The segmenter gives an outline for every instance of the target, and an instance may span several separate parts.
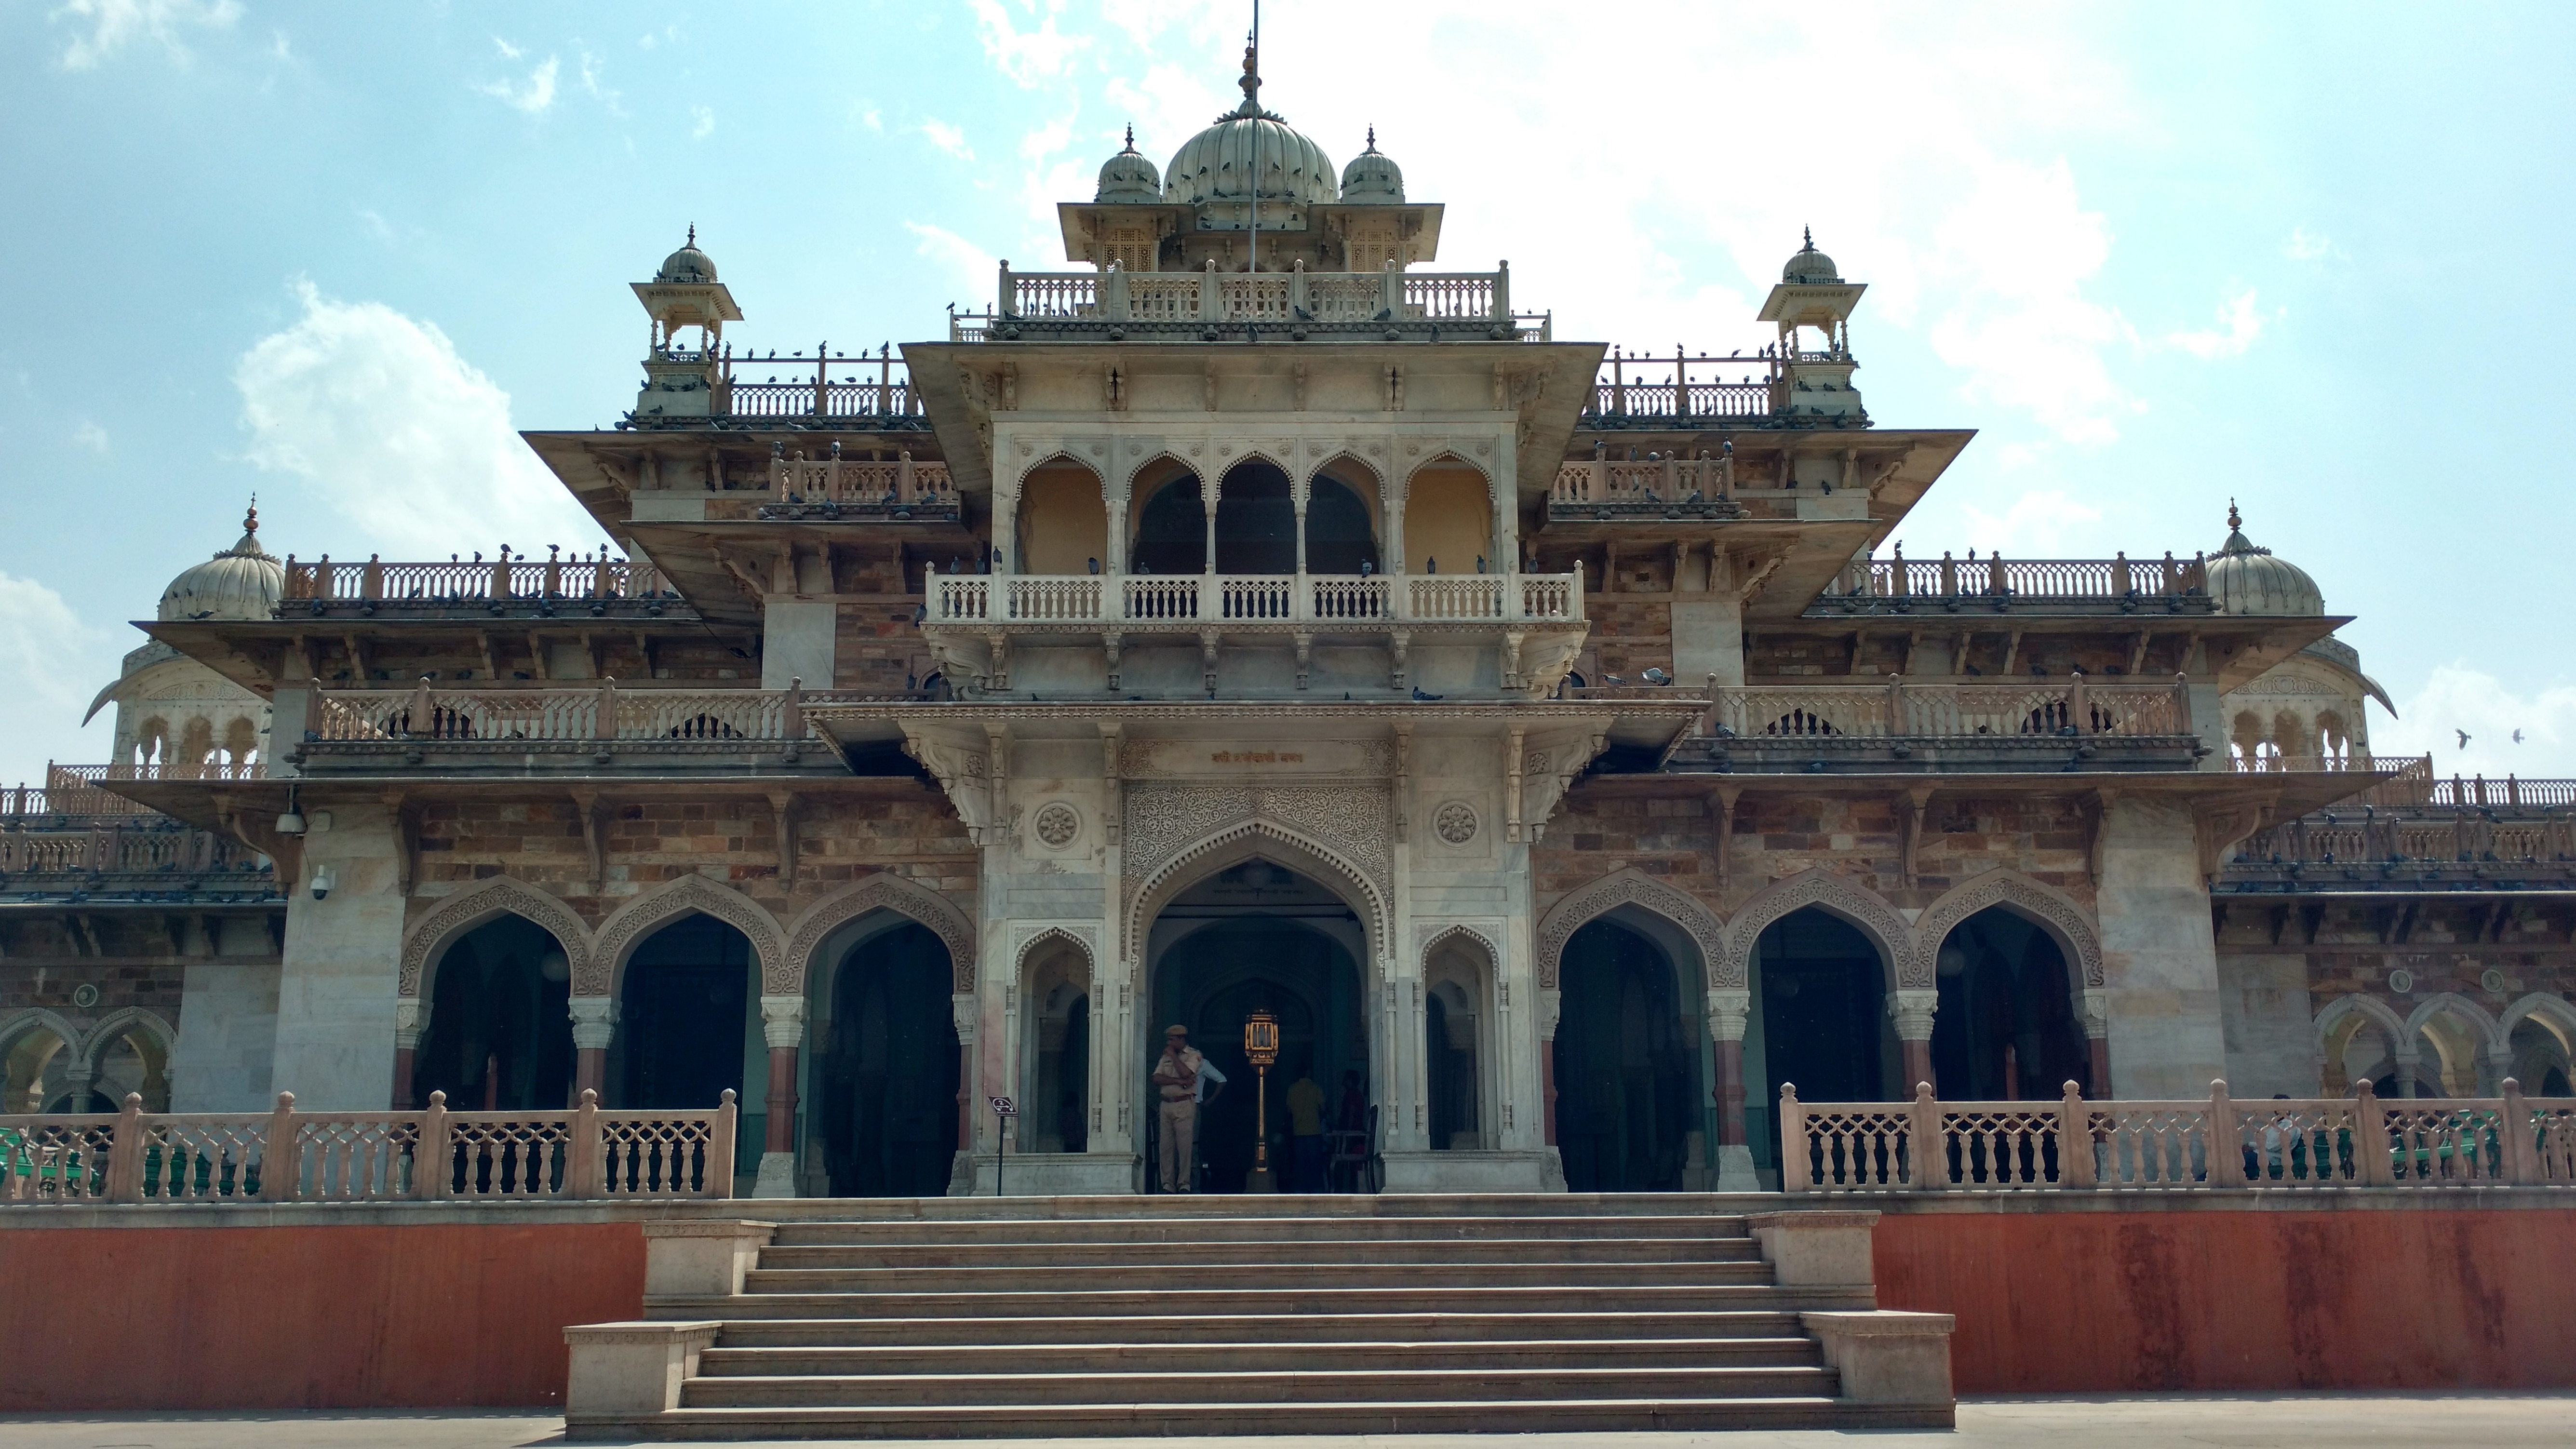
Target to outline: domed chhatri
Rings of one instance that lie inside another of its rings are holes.
[[[1095,202],[1105,204],[1153,204],[1162,200],[1161,176],[1152,162],[1136,150],[1132,125],[1127,128],[1124,149],[1105,162],[1099,173]]]
[[[1804,230],[1804,245],[1784,266],[1782,279],[1785,284],[1837,284],[1841,282],[1837,266],[1831,257],[1819,251],[1814,245],[1811,227]]]
[[[273,617],[283,592],[284,564],[262,547],[256,537],[258,523],[255,502],[246,513],[243,536],[229,549],[176,575],[159,600],[157,617],[164,622],[216,619],[232,621],[266,620]]]
[[[1375,142],[1374,127],[1368,130],[1367,149],[1344,168],[1341,180],[1341,200],[1346,204],[1403,204],[1405,200],[1401,169],[1393,160],[1379,151]]]
[[[2320,589],[2305,571],[2250,541],[2242,530],[2240,513],[2232,499],[2228,515],[2229,534],[2217,554],[2205,563],[2209,593],[2223,612],[2234,615],[2318,616],[2325,612]]]
[[[1246,47],[1242,80],[1243,104],[1182,144],[1165,171],[1164,200],[1194,206],[1212,201],[1257,199],[1302,204],[1329,203],[1336,199],[1336,168],[1321,148],[1259,105],[1256,51]]]
[[[719,280],[715,265],[707,254],[696,247],[694,225],[688,229],[687,242],[664,260],[653,281],[660,284],[713,284]]]

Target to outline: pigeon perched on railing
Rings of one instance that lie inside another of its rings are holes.
[[[1418,686],[1412,688],[1412,698],[1418,702],[1440,701],[1444,696],[1426,692]]]

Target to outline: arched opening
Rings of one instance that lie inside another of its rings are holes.
[[[1368,947],[1359,916],[1339,894],[1296,871],[1255,858],[1216,873],[1179,895],[1157,916],[1148,939],[1151,1013],[1143,1027],[1141,1100],[1149,1104],[1148,1187],[1160,1192],[1166,1147],[1183,1190],[1228,1193],[1244,1191],[1255,1161],[1257,1077],[1243,1049],[1244,1024],[1255,1010],[1267,1009],[1279,1022],[1280,1054],[1269,1075],[1266,1119],[1271,1167],[1284,1187],[1291,1162],[1289,1087],[1308,1077],[1323,1091],[1327,1184],[1336,1192],[1368,1188],[1377,1142],[1368,1035],[1359,964]],[[1186,1027],[1190,1042],[1225,1079],[1194,1114],[1179,1111],[1150,1080],[1171,1024]],[[1185,1133],[1190,1151],[1177,1150]]]
[[[752,944],[739,929],[713,917],[694,913],[657,930],[635,948],[625,968],[610,1079],[622,1083],[614,1105],[641,1110],[700,1110],[718,1107],[723,1090],[743,1091],[747,1056],[767,1053],[748,1005],[756,989]],[[736,1138],[756,1153],[764,1138],[764,1118],[745,1111]]]
[[[1022,1080],[1025,1084],[1016,1150],[1040,1152],[1084,1152],[1089,1136],[1090,1033],[1089,962],[1079,949],[1059,938],[1032,954],[1022,992]]]
[[[1140,574],[1195,574],[1207,572],[1208,521],[1199,478],[1175,467],[1145,489],[1143,506],[1136,511],[1129,571]]]
[[[2376,1091],[2383,1080],[2392,1088],[2396,1085],[2394,1037],[2390,1028],[2366,1011],[2347,1009],[2338,1014],[2331,1004],[2320,1018],[2321,1089],[2330,1096],[2341,1096],[2354,1089],[2358,1082],[2372,1081]],[[2400,1095],[2394,1090],[2383,1095]]]
[[[2576,1077],[2576,1051],[2567,1031],[2534,1013],[2514,1022],[2506,1038],[2512,1059],[2510,1073],[2528,1095],[2560,1097],[2576,1095],[2571,1089],[2571,1077]]]
[[[960,1049],[951,1003],[953,966],[946,946],[931,929],[906,919],[899,924],[863,935],[844,950],[829,977],[828,1015],[814,1025],[822,1047],[817,1125],[825,1175],[831,1195],[862,1197],[937,1196],[949,1190],[959,1143]]]
[[[1425,962],[1425,1040],[1430,1146],[1433,1150],[1483,1150],[1501,1145],[1487,1126],[1490,1113],[1490,1086],[1483,1078],[1490,1055],[1486,1042],[1491,961],[1480,943],[1458,934],[1441,941]]]
[[[1776,1102],[1783,1085],[1794,1085],[1801,1099],[1814,1102],[1888,1101],[1887,1083],[1896,1072],[1894,1037],[1885,1012],[1886,969],[1877,948],[1857,927],[1825,909],[1809,906],[1790,913],[1763,930],[1754,947],[1755,1012],[1760,1037],[1746,1046],[1748,1080],[1763,1083],[1762,1103]],[[1758,1150],[1763,1167],[1778,1168],[1776,1133],[1763,1132]]]
[[[237,716],[227,724],[223,740],[224,762],[229,771],[237,775],[245,771],[253,761],[257,751],[257,728],[249,718]]]
[[[128,1094],[140,1095],[142,1112],[167,1112],[170,1108],[170,1091],[167,1072],[167,1045],[156,1031],[134,1022],[117,1031],[114,1036],[93,1050],[89,1105],[78,1110],[98,1112],[120,1111]]]
[[[1558,1146],[1567,1187],[1572,1192],[1675,1191],[1684,1188],[1693,1132],[1703,1130],[1697,1044],[1687,1030],[1680,973],[1672,956],[1646,933],[1606,917],[1589,922],[1570,936],[1560,957],[1561,1015],[1552,1046]]]
[[[575,1056],[569,1014],[570,972],[566,953],[550,932],[521,916],[504,914],[453,940],[434,966],[428,1022],[415,1055],[409,1102],[425,1103],[432,1092],[445,1092],[450,1111],[553,1110],[574,1105]]]
[[[1474,574],[1481,559],[1489,562],[1494,555],[1493,512],[1484,475],[1451,458],[1432,463],[1413,475],[1407,487],[1403,541],[1408,571],[1416,573]]]
[[[1296,571],[1296,520],[1289,479],[1281,469],[1264,459],[1249,459],[1225,473],[1218,492],[1215,533],[1216,573],[1229,575],[1285,575]]]
[[[5,1063],[5,1095],[0,1095],[0,1114],[35,1113],[75,1110],[67,1105],[71,1097],[72,1054],[64,1037],[46,1026],[28,1027],[10,1041],[0,1063]],[[94,1110],[85,1105],[79,1110]]]
[[[214,735],[211,722],[203,716],[189,718],[184,728],[178,759],[175,763],[182,778],[198,778],[214,753]]]
[[[1100,477],[1082,465],[1060,459],[1034,469],[1022,482],[1017,507],[1017,551],[1011,562],[1018,573],[1046,575],[1080,575],[1101,570],[1108,555],[1108,515]]]
[[[2058,1098],[2066,1081],[2087,1082],[2090,1057],[2076,1016],[2064,952],[2046,931],[2007,907],[1997,906],[1976,913],[1954,927],[1940,946],[1935,965],[1939,997],[1930,1049],[1940,1094],[1947,1100],[2044,1100]]]
[[[2293,711],[2278,711],[2272,724],[2271,741],[2279,755],[2290,757],[2304,757],[2316,753],[2309,743],[2303,721]]]
[[[1310,484],[1306,515],[1306,571],[1318,575],[1358,575],[1365,564],[1372,573],[1384,570],[1377,539],[1375,491],[1374,483],[1347,481],[1330,471],[1318,474]]]

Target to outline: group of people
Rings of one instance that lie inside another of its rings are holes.
[[[1165,1048],[1150,1077],[1159,1099],[1159,1181],[1163,1193],[1194,1192],[1198,1119],[1202,1108],[1220,1095],[1229,1079],[1189,1042],[1187,1028],[1177,1024],[1166,1028]],[[1326,1092],[1303,1070],[1287,1088],[1283,1100],[1288,1113],[1290,1148],[1283,1191],[1298,1193],[1328,1192],[1329,1139],[1325,1116]],[[1336,1130],[1366,1132],[1368,1111],[1365,1093],[1357,1071],[1345,1071],[1342,1082],[1342,1100],[1335,1115]]]

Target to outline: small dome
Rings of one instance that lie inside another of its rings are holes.
[[[2232,501],[2228,519],[2230,532],[2217,555],[2207,560],[2205,567],[2210,595],[2225,614],[2317,617],[2325,612],[2321,592],[2310,576],[2296,566],[2251,543],[2241,529],[2241,517]]]
[[[1376,148],[1373,127],[1369,129],[1367,149],[1344,168],[1341,180],[1341,200],[1346,204],[1401,204],[1405,201],[1401,168]]]
[[[1259,106],[1254,52],[1247,48],[1241,85],[1246,95],[1242,105],[1184,143],[1165,170],[1164,194],[1167,201],[1193,205],[1222,200],[1281,200],[1306,204],[1333,201],[1337,194],[1335,166],[1319,146]]]
[[[1782,279],[1785,284],[1834,284],[1842,281],[1834,260],[1814,247],[1811,228],[1806,230],[1802,249],[1784,266]]]
[[[716,268],[710,257],[695,246],[694,226],[689,227],[687,243],[663,262],[654,280],[662,284],[713,284],[719,280]]]
[[[160,598],[156,615],[161,621],[224,620],[266,620],[273,617],[283,591],[284,563],[266,552],[256,539],[257,517],[254,505],[244,520],[245,533],[232,548],[186,570],[173,579]]]
[[[1161,178],[1154,164],[1136,150],[1131,126],[1127,129],[1125,149],[1105,162],[1099,173],[1095,203],[1151,204],[1162,200]]]

